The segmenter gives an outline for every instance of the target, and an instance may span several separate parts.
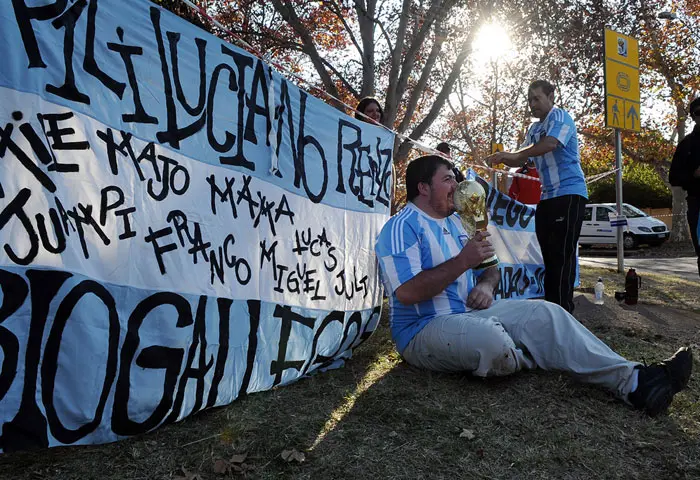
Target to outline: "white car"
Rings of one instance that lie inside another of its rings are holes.
[[[665,223],[648,215],[639,209],[631,205],[622,203],[622,214],[627,217],[628,224],[622,227],[624,233],[623,242],[624,248],[629,249],[634,248],[639,244],[659,245],[669,238],[670,232]],[[602,203],[600,204],[587,204],[585,209],[584,218],[579,241],[579,245],[604,244],[617,245],[617,226],[611,226],[610,221],[611,213],[614,219],[617,211],[615,203]]]

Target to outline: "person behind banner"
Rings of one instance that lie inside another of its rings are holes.
[[[384,117],[383,109],[378,100],[373,97],[363,97],[356,106],[355,118],[364,122],[378,124],[382,124]]]
[[[377,99],[373,97],[363,97],[358,103],[356,107],[355,118],[367,123],[373,123],[379,125],[383,124],[384,118],[383,108]],[[390,192],[392,210],[394,205],[396,178],[396,172],[394,164],[392,162],[392,175],[391,194]]]
[[[687,195],[687,219],[694,248],[697,256],[698,271],[700,275],[700,241],[698,232],[700,212],[700,97],[693,100],[689,106],[689,115],[695,123],[694,130],[680,141],[674,153],[669,172],[669,183],[673,186],[683,187]]]
[[[449,158],[451,158],[451,150],[450,145],[446,142],[441,142],[436,146],[436,150],[440,152],[445,154]],[[453,168],[453,172],[455,176],[455,180],[459,183],[465,180],[464,174],[458,169],[456,165]]]
[[[528,101],[532,115],[540,120],[531,125],[527,133],[526,147],[514,152],[498,152],[486,158],[488,164],[504,163],[516,168],[529,158],[533,159],[540,176],[542,187],[541,199],[535,211],[535,228],[545,268],[544,281],[545,299],[560,305],[570,313],[574,311],[573,293],[576,276],[576,251],[583,221],[583,216],[588,197],[586,182],[581,166],[576,127],[570,115],[562,109],[554,106],[554,87],[546,80],[536,80],[528,87]]]
[[[436,155],[418,157],[410,163],[406,173],[407,205],[387,222],[380,233],[375,248],[389,301],[391,334],[398,351],[409,364],[425,369],[443,372],[468,372],[481,377],[509,375],[520,370],[538,368],[568,372],[581,381],[605,387],[623,401],[654,416],[666,410],[672,401],[674,395],[687,386],[692,367],[692,352],[687,348],[680,348],[674,356],[660,363],[646,366],[625,359],[613,351],[560,306],[544,300],[493,300],[500,276],[497,266],[482,270],[474,284],[471,269],[495,253],[487,232],[477,233],[470,240],[456,215],[453,197],[457,184],[449,161]],[[467,236],[463,246],[460,236]]]
[[[508,191],[508,196],[522,203],[530,205],[538,205],[541,195],[541,184],[539,180],[539,175],[532,159],[528,159],[523,166],[516,170],[516,173],[528,176],[534,178],[531,180],[515,176]]]

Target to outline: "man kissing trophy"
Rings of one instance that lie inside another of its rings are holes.
[[[475,178],[471,171],[466,179],[458,184],[453,197],[456,210],[461,220],[461,222],[467,234],[466,238],[459,237],[464,246],[469,239],[475,239],[477,232],[487,231],[488,219],[486,201],[486,193],[484,189],[481,185]],[[495,254],[491,257],[486,259],[473,270],[479,271],[498,264],[499,261]]]

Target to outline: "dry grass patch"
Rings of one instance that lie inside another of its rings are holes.
[[[641,479],[700,478],[700,381],[694,376],[688,390],[678,395],[668,415],[654,420],[621,404],[604,391],[577,383],[556,372],[531,371],[507,378],[483,380],[464,375],[445,375],[419,371],[407,366],[396,353],[390,339],[385,317],[376,334],[360,347],[345,368],[318,375],[289,386],[245,397],[226,407],[214,409],[143,436],[108,445],[51,449],[0,456],[0,479],[187,479],[183,467],[192,479],[253,478],[325,479],[512,478],[542,479],[561,478],[637,478]],[[646,275],[639,308],[624,308],[609,297],[602,308],[580,299],[577,317],[621,354],[636,360],[656,361],[675,351],[679,343],[689,343],[697,336],[698,284]],[[603,275],[610,295],[615,282],[622,286],[622,277],[615,272],[583,268],[582,289],[589,296],[597,276]],[[244,467],[216,474],[217,460],[229,460],[245,452]],[[293,450],[303,455],[303,462],[282,460],[281,453]],[[687,324],[682,326],[679,313],[672,320],[666,312],[686,312]]]
[[[700,313],[700,282],[662,274],[644,273],[642,277],[642,286],[639,293],[639,300],[641,304],[650,305],[658,305]],[[611,300],[615,291],[624,291],[625,273],[619,273],[614,269],[582,267],[580,276],[581,280],[581,291],[592,293],[598,278],[602,277],[606,290],[606,294]]]

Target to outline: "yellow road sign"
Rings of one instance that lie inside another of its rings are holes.
[[[640,118],[639,114],[640,104],[636,102],[608,96],[606,99],[606,126],[612,128],[617,128],[625,130],[640,131]]]
[[[614,62],[610,62],[606,64],[606,95],[639,102],[640,98],[639,70],[632,67]]]
[[[639,45],[637,39],[606,29],[604,51],[605,49],[605,79],[606,109],[605,122],[607,127],[636,131],[640,131],[640,94],[639,71]]]
[[[504,151],[504,145],[501,143],[493,143],[492,141],[491,148],[491,154]]]
[[[610,60],[630,66],[635,68],[639,68],[639,60],[638,51],[639,47],[637,38],[624,35],[606,28],[604,41],[605,45],[605,53],[606,63]]]

